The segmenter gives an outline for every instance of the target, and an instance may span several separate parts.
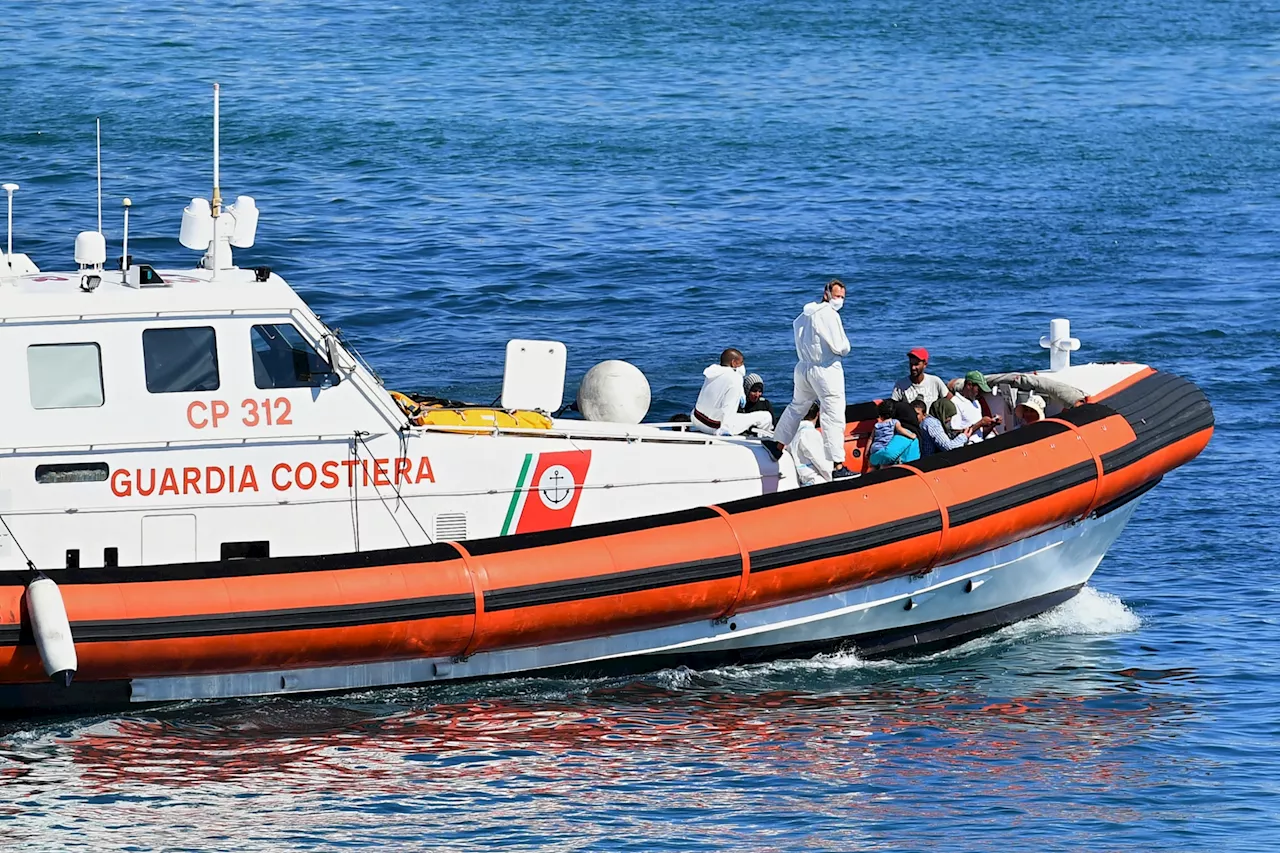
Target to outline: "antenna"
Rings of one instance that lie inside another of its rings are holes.
[[[102,234],[102,180],[101,157],[101,133],[100,118],[95,120],[96,124],[97,177],[97,216],[98,232]]]
[[[122,201],[124,212],[124,219],[123,234],[121,266],[122,274],[122,283],[127,284],[128,278],[128,269],[130,265],[130,259],[128,253],[128,230],[129,210],[132,203],[130,198],[126,197]]]
[[[13,246],[12,234],[13,228],[12,224],[13,214],[13,194],[20,188],[18,184],[14,183],[4,183],[1,188],[6,192],[8,197],[7,236],[7,245],[6,264],[12,268]]]
[[[211,247],[212,267],[210,281],[215,281],[219,264],[218,251],[218,218],[220,213],[221,201],[219,182],[219,98],[220,86],[216,81],[213,86],[214,103],[213,108],[213,188],[211,200],[211,207],[213,222],[213,239]]]

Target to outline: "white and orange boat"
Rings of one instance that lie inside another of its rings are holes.
[[[865,471],[866,405],[851,406],[846,449],[859,478],[799,489],[790,457],[775,462],[757,440],[688,433],[682,425],[554,418],[563,396],[564,347],[554,342],[514,341],[508,348],[502,409],[423,407],[389,391],[276,273],[235,267],[231,248],[252,245],[258,214],[252,198],[221,211],[215,166],[214,204],[195,199],[183,216],[182,243],[205,254],[195,270],[155,270],[139,263],[108,271],[101,227],[76,238],[74,272],[42,272],[10,244],[0,263],[0,398],[6,401],[0,455],[0,710],[52,710],[205,698],[338,691],[557,670],[643,669],[802,654],[844,643],[872,656],[937,649],[1037,614],[1071,598],[1087,581],[1148,490],[1204,448],[1214,428],[1211,406],[1195,384],[1140,364],[1068,365],[1069,335],[1059,325],[1051,340],[1054,371],[993,377],[998,387],[1035,387],[1049,396],[1048,418],[973,445],[879,471]],[[604,401],[626,411],[632,389],[604,382]]]

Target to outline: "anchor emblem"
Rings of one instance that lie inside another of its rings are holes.
[[[573,473],[566,467],[562,465],[552,465],[547,468],[539,478],[538,485],[539,496],[544,505],[550,509],[556,510],[566,507],[571,499],[577,486]]]

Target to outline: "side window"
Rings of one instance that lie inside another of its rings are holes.
[[[95,343],[70,343],[64,344],[30,345],[27,349],[29,384],[31,405],[36,409],[95,407],[102,406],[104,402],[100,347]]]
[[[161,328],[144,330],[142,336],[146,385],[149,393],[163,393],[217,390],[220,386],[215,333],[211,327],[190,327],[186,328]]]
[[[318,387],[332,380],[330,364],[317,353],[292,324],[254,325],[250,333],[255,384],[259,389],[306,387]]]
[[[106,463],[98,462],[90,463],[58,463],[37,465],[35,471],[35,481],[42,484],[61,483],[98,482],[108,480],[109,468]]]

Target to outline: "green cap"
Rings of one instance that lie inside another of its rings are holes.
[[[985,379],[985,377],[980,371],[972,370],[967,372],[964,376],[965,381],[973,383],[984,392],[990,393],[991,390]]]

